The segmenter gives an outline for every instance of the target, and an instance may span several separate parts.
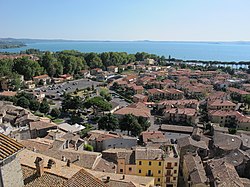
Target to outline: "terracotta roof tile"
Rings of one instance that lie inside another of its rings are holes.
[[[2,160],[18,152],[22,149],[23,149],[23,146],[21,144],[10,138],[1,133],[0,134],[0,160]]]

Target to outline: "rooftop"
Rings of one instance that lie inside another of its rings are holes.
[[[184,161],[186,164],[187,169],[190,176],[190,181],[191,179],[192,184],[199,184],[207,182],[208,178],[207,179],[206,173],[203,166],[201,159],[198,155],[186,154],[188,155],[184,155]]]
[[[0,134],[0,161],[1,161],[17,153],[24,148],[23,147],[20,143],[19,143],[12,139],[6,136],[1,133]]]

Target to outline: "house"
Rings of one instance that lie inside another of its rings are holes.
[[[129,74],[131,75],[127,75],[123,80],[129,82],[129,83],[134,82],[137,80],[137,75]]]
[[[85,78],[91,77],[90,76],[90,71],[88,70],[82,70],[80,71],[79,72],[80,76],[81,75]]]
[[[119,70],[117,66],[108,66],[107,69],[108,72],[118,73],[118,69]]]
[[[212,186],[222,187],[225,186],[234,186],[243,187],[245,186],[242,182],[238,174],[233,165],[223,162],[215,162],[213,161],[209,163],[208,166],[211,172]]]
[[[184,92],[180,90],[173,88],[168,88],[163,91],[167,92],[165,94],[167,99],[172,100],[179,100],[184,98]]]
[[[35,138],[40,137],[40,138],[45,137],[48,133],[49,130],[53,129],[57,129],[57,125],[54,123],[51,122],[47,123],[49,122],[37,121],[33,121],[35,122],[31,122],[29,123],[30,135],[31,133],[31,138]]]
[[[147,102],[148,98],[147,96],[140,94],[135,94],[133,97],[133,101],[136,103],[141,102],[142,103]]]
[[[196,124],[197,122],[197,111],[195,109],[189,108],[173,108],[169,109],[165,109],[164,112],[164,116],[165,120],[166,120],[172,123],[181,123],[192,124]]]
[[[65,132],[78,133],[80,133],[81,130],[85,129],[85,127],[81,125],[77,124],[71,125],[67,123],[62,123],[58,125],[58,129],[59,129]]]
[[[228,134],[217,132],[215,132],[213,136],[213,148],[215,156],[222,156],[220,157],[227,155],[225,154],[229,154],[232,150],[240,149],[241,145],[242,145],[242,141],[240,137],[235,135]]]
[[[147,145],[147,143],[154,141],[156,139],[162,139],[166,141],[167,143],[167,140],[163,132],[159,131],[145,131],[140,134],[140,138],[143,144],[146,145]]]
[[[38,84],[41,85],[39,84],[43,85],[47,85],[46,84],[51,82],[51,78],[46,74],[42,75],[33,77],[33,80],[37,86]]]
[[[10,88],[9,86],[10,80],[10,79],[6,77],[1,77],[0,80],[1,90],[7,90],[7,92]]]
[[[183,168],[183,175],[184,181],[186,186],[195,187],[208,187],[209,185],[209,180],[206,174],[201,158],[196,154],[186,154],[188,155],[184,155]]]
[[[66,81],[71,80],[73,80],[73,76],[69,74],[62,74],[64,75],[59,75],[59,78],[61,78]]]
[[[91,75],[97,75],[97,74],[102,72],[102,69],[98,68],[93,68],[95,69],[91,69],[90,72]]]
[[[128,187],[150,187],[154,186],[154,178],[150,177],[144,177],[133,175],[127,175],[115,173],[108,173],[108,172],[88,170],[90,173],[102,181],[110,187],[117,187],[121,186]]]
[[[250,92],[247,92],[243,90],[232,87],[228,87],[227,92],[229,93],[231,97],[235,98],[239,98],[241,102],[242,101],[243,101],[244,96],[246,96],[250,94]]]
[[[155,88],[151,89],[149,89],[147,90],[149,99],[152,100],[161,100],[165,98],[166,98],[166,92],[162,90]]]
[[[35,87],[36,86],[34,81],[32,80],[28,80],[30,81],[25,81],[24,83],[26,88],[30,89],[34,89]]]
[[[217,99],[219,100],[213,100],[215,101],[208,102],[208,110],[234,110],[236,106],[236,104],[228,100],[221,100]]]
[[[182,100],[167,100],[161,101],[158,103],[156,105],[159,111],[159,109],[181,108],[192,108],[198,110],[199,103],[198,100],[192,99],[188,100],[184,99]]]
[[[188,136],[190,137],[185,137],[178,139],[177,146],[180,157],[181,163],[181,168],[183,168],[184,155],[188,154],[186,153],[191,153],[195,154],[198,153],[198,155],[202,158],[206,158],[204,157],[208,156],[209,150],[208,146],[210,140],[204,136],[199,140],[200,139],[194,139],[194,137],[192,137]]]
[[[151,118],[151,114],[150,109],[149,109],[142,103],[138,102],[138,103],[131,104],[126,107],[124,107],[114,112],[114,116],[115,115],[120,118],[121,118],[127,114],[131,114],[137,117],[141,117],[145,118],[149,120]]]
[[[66,187],[77,186],[100,187],[108,187],[108,185],[98,179],[85,169],[74,164],[69,159],[65,160],[53,158],[53,157],[42,154],[25,149],[18,154],[18,159],[20,163],[18,168],[20,170],[14,169],[24,174],[22,176],[22,181],[24,185],[19,186],[47,186]],[[18,179],[16,175],[13,179],[13,173],[11,179],[14,182]],[[18,183],[15,182],[13,186],[17,186]]]
[[[145,60],[144,58],[143,64],[150,65],[154,65],[155,64],[155,60],[153,59],[146,58]]]
[[[136,94],[143,94],[144,90],[145,89],[141,86],[133,85],[130,87],[129,88]]]
[[[110,148],[129,148],[133,147],[137,145],[137,139],[133,137],[131,137],[116,133],[103,131],[97,130],[93,130],[88,133],[87,140],[89,144],[93,146],[95,151],[102,152],[100,151],[106,150]]]
[[[137,147],[132,149],[109,149],[103,152],[104,157],[106,157],[115,160],[117,164],[117,173],[123,174],[127,174],[141,176],[154,178],[154,184],[157,186],[170,186],[177,187],[178,176],[179,170],[179,156],[176,150],[176,147],[172,145],[164,145],[159,148],[147,147]]]

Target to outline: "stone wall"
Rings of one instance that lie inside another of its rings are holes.
[[[0,169],[1,179],[0,187],[20,187],[24,186],[23,180],[23,176],[20,163],[19,162],[15,155],[12,156],[2,162],[1,165]]]

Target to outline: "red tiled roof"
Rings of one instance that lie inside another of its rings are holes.
[[[6,136],[1,133],[0,134],[0,160],[2,160],[16,153],[22,149],[23,149],[23,146],[19,143],[12,139]]]
[[[39,79],[48,78],[50,77],[46,74],[42,75],[33,77],[33,79]]]
[[[155,139],[155,138],[159,139],[163,139],[165,138],[164,134],[160,131],[144,131],[146,132],[142,132],[141,134],[143,141],[143,142],[147,142],[151,139]]]
[[[178,114],[182,114],[190,116],[194,116],[196,114],[196,110],[191,108],[174,108],[170,109],[165,109],[165,113]]]
[[[241,95],[249,95],[250,93],[243,90],[237,89],[238,88],[229,87],[227,90],[231,92],[237,93]]]
[[[8,91],[4,91],[0,93],[0,96],[11,97],[12,97],[16,96],[17,92]]]
[[[236,106],[236,104],[230,101],[226,100],[218,100],[220,99],[216,100],[211,103],[210,102],[210,106]]]

